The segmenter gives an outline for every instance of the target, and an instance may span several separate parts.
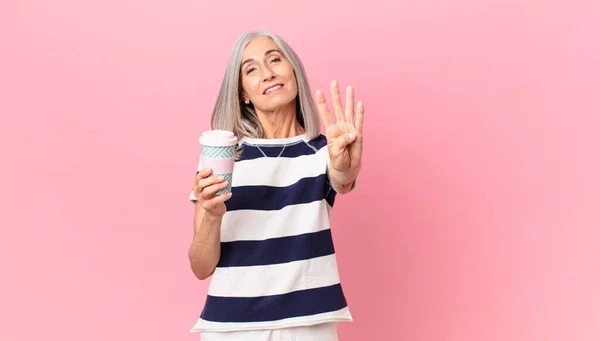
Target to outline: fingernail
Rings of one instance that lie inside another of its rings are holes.
[[[349,133],[348,136],[351,140],[352,139],[355,137],[355,134],[353,133]]]
[[[224,177],[223,176],[219,176],[217,177],[218,181],[223,181],[224,179]]]

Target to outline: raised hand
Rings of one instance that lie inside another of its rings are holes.
[[[359,101],[355,110],[354,103],[354,89],[350,86],[346,88],[346,106],[345,111],[342,106],[339,87],[336,81],[332,81],[331,86],[331,90],[335,120],[333,120],[322,92],[317,90],[316,96],[319,113],[326,129],[326,134],[331,167],[335,170],[343,173],[352,172],[356,172],[360,169],[362,154],[363,140],[362,127],[363,129],[364,109],[363,101]]]

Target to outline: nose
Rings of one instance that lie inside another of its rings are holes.
[[[268,81],[274,78],[274,74],[270,68],[266,67],[264,68],[263,69],[263,81]]]

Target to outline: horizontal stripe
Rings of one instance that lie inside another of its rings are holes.
[[[299,135],[290,137],[274,138],[262,138],[242,137],[240,141],[243,143],[254,145],[269,145],[273,146],[282,145],[289,145],[294,144],[300,142],[305,142],[309,140],[306,134],[301,134]]]
[[[331,230],[327,229],[322,231],[293,236],[269,239],[262,241],[237,241],[220,243],[220,259],[216,267],[250,266],[276,264],[289,262],[307,259],[329,255],[335,253],[332,237]]]
[[[305,155],[311,155],[315,153],[315,148],[312,146],[307,144],[303,141],[299,141],[294,143],[285,145],[252,145],[244,143],[242,147],[242,153],[239,160],[242,161],[265,157],[274,158],[293,158]]]
[[[281,187],[290,186],[302,178],[314,177],[327,173],[327,163],[328,155],[326,149],[322,149],[316,153],[309,155],[300,156],[296,158],[263,158],[244,161],[239,161],[235,163],[233,185],[234,187],[243,186],[254,186],[259,185]]]
[[[221,224],[221,242],[227,242],[241,240],[259,240],[296,235],[321,231],[330,227],[330,222],[329,218],[331,209],[326,200],[324,199],[304,204],[293,205],[285,207],[273,214],[273,211],[248,210],[240,210],[228,212],[223,216]]]
[[[327,144],[327,140],[325,135],[321,134],[309,141],[307,134],[302,134],[293,137],[281,138],[257,138],[243,137],[240,142],[251,145],[268,146],[274,146],[291,145],[299,142],[303,142],[317,149],[319,149]]]
[[[279,210],[287,206],[308,203],[325,199],[333,207],[335,193],[328,184],[328,179],[326,174],[322,174],[316,177],[304,178],[299,180],[292,185],[284,187],[264,186],[237,186],[232,188],[232,197],[225,202],[228,211],[243,210]]]
[[[201,316],[204,320],[220,322],[254,322],[278,320],[293,317],[316,314],[338,310],[346,307],[347,303],[340,284],[330,286],[298,291],[285,294],[260,297],[228,297],[208,296]]]
[[[227,297],[254,297],[284,294],[289,292],[334,285],[340,283],[335,253],[331,255],[286,263],[262,266],[215,268],[208,291],[208,295]],[[239,285],[242,280],[244,285]]]
[[[201,332],[224,332],[241,331],[258,330],[284,328],[290,328],[332,322],[351,322],[353,318],[347,306],[343,308],[335,311],[318,314],[282,319],[275,321],[249,322],[230,322],[226,323],[209,321],[199,318],[191,329],[190,333]]]

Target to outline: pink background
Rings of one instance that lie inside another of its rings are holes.
[[[199,153],[198,136],[207,126],[230,49],[238,35],[246,29],[267,27],[282,35],[298,52],[306,66],[313,89],[326,90],[331,79],[356,86],[356,96],[366,104],[364,165],[361,184],[354,194],[339,198],[332,218],[341,274],[355,322],[339,326],[342,341],[371,340],[600,340],[600,33],[598,1],[498,0],[365,1],[350,6],[348,1],[330,4],[314,0],[298,2],[224,1],[51,1],[3,0],[0,4],[0,92],[2,171],[0,262],[0,341],[134,340],[198,340],[198,335],[187,333],[200,312],[208,282],[197,281],[188,267],[187,250],[192,234],[192,207],[187,200]]]

